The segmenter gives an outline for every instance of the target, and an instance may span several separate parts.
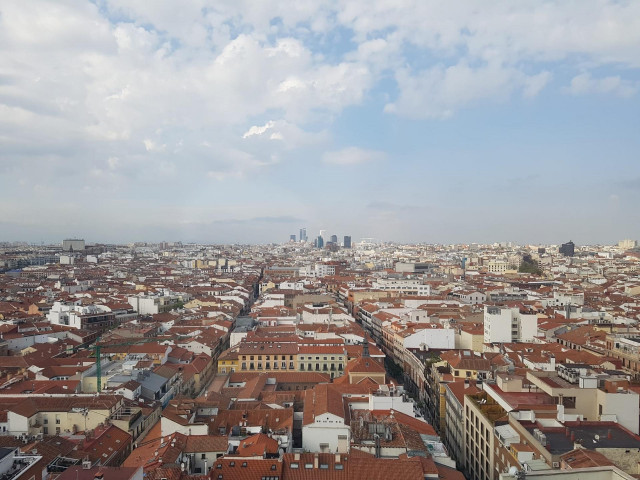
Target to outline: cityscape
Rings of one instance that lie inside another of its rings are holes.
[[[640,458],[640,248],[635,240],[622,240],[615,245],[583,246],[570,241],[557,245],[517,245],[511,242],[455,245],[400,244],[326,234],[310,235],[303,228],[278,245],[213,245],[170,242],[113,245],[68,238],[57,244],[0,243],[0,413],[6,478],[99,476],[118,478],[324,478],[376,478],[380,474],[414,478],[491,478],[528,477],[634,478]]]
[[[445,1],[441,0],[263,0],[25,0],[0,2],[0,480],[640,480],[640,0]]]

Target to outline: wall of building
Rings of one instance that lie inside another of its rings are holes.
[[[328,448],[327,452],[334,453],[347,453],[350,442],[350,428],[344,424],[344,419],[329,413],[325,413],[316,417],[313,424],[303,426],[302,431],[303,445],[303,449],[310,452],[321,452],[321,444],[327,444]],[[346,449],[344,440],[340,441],[339,436],[346,436]]]
[[[618,423],[635,434],[639,434],[639,395],[633,392],[615,393],[609,393],[598,389],[596,392],[596,400],[594,418],[600,418],[600,415],[615,415]]]

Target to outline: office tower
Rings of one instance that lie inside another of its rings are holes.
[[[81,251],[85,250],[85,241],[82,239],[65,239],[62,243],[62,251]]]
[[[344,248],[351,248],[351,236],[344,236],[344,243],[343,241]]]
[[[570,240],[569,242],[562,244],[560,248],[559,249],[559,253],[563,255],[568,257],[572,257],[574,256],[575,248],[575,244],[571,241]]]
[[[324,240],[322,236],[320,234],[317,238],[317,248],[323,248],[324,246]]]
[[[299,238],[300,242],[306,242],[308,239],[306,232],[306,228],[301,228],[299,234]]]
[[[337,235],[332,235],[330,240],[332,243],[336,243],[337,245],[338,239]]]
[[[296,236],[297,235],[294,234],[290,235],[290,242],[296,242]]]

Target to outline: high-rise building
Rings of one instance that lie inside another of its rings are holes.
[[[62,251],[81,251],[85,250],[85,241],[82,239],[65,239],[62,243]]]
[[[307,240],[306,228],[301,228],[299,234],[299,238],[300,242],[306,242]]]
[[[337,244],[338,240],[338,239],[337,235],[332,235],[330,240],[332,243]]]
[[[296,242],[296,236],[297,235],[294,234],[290,235],[290,242]]]
[[[323,248],[324,246],[324,240],[321,234],[317,238],[317,244],[316,242],[317,248]]]
[[[622,249],[628,250],[636,248],[638,246],[638,242],[635,240],[630,239],[626,239],[619,242],[618,243],[618,247]]]
[[[343,242],[344,248],[351,248],[351,236],[344,236],[344,240]]]
[[[560,248],[559,249],[559,253],[563,255],[568,257],[572,257],[574,256],[575,248],[575,244],[571,241],[570,240],[569,242],[562,244]]]

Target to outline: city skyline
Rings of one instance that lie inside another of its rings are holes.
[[[0,9],[1,74],[0,82],[0,241],[54,242],[69,236],[114,243],[169,240],[210,243],[280,243],[306,223],[309,233],[331,224],[333,232],[397,242],[453,243],[510,241],[539,244],[613,244],[624,238],[640,238],[640,165],[638,161],[640,114],[640,5],[636,2],[484,2],[481,10],[471,3],[409,2],[401,7],[385,2],[297,2],[295,7],[237,2],[208,6],[195,1],[176,4],[147,4],[114,0],[61,2],[6,2]]]

